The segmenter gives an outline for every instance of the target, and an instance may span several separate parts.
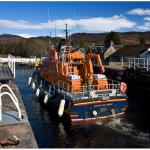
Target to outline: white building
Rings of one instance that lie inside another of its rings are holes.
[[[141,58],[140,62],[143,63],[148,64],[146,65],[150,65],[150,48],[146,49],[148,50],[144,50],[139,53],[139,58]],[[148,57],[148,61],[147,59]]]
[[[148,49],[141,52],[140,51],[139,57],[142,58],[150,58],[150,48],[148,48]]]

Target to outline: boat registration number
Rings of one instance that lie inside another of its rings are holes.
[[[114,104],[112,103],[108,103],[106,104],[94,105],[94,107],[98,107],[105,106],[110,106]]]

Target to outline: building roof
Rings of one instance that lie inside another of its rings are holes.
[[[101,49],[102,53],[105,53],[109,48],[109,47],[113,46],[116,50],[116,51],[123,47],[122,45],[100,45],[99,48]]]
[[[146,49],[142,49],[144,50],[140,51],[140,54],[146,51],[146,50],[150,51],[150,44],[149,47]]]
[[[113,56],[117,56],[132,57],[136,57],[141,53],[148,49],[149,47],[150,49],[150,44],[147,44],[143,45],[127,45],[121,48],[113,54],[111,55]]]

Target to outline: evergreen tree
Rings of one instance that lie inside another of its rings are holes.
[[[142,37],[139,38],[140,45],[144,45],[145,43],[145,39]]]
[[[120,45],[121,43],[121,41],[117,32],[112,31],[106,35],[104,43],[106,45],[110,45],[111,41],[113,41],[115,45]]]

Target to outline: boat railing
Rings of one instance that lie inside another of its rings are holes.
[[[61,62],[70,62],[71,60],[70,56],[69,58],[67,57],[66,56],[67,53],[70,53],[72,47],[70,46],[62,46],[59,54],[58,55],[58,60]]]
[[[64,89],[63,90],[73,94],[81,94],[86,95],[84,94],[90,91],[94,91],[98,92],[107,91],[117,90],[119,91],[120,86],[120,82],[112,80],[111,81],[110,79],[108,84],[95,85],[91,85],[77,86],[72,86],[71,84],[64,82],[60,80],[59,80],[58,84],[58,88]]]
[[[64,82],[60,80],[58,82],[58,88],[62,88],[64,90],[69,92],[70,90],[71,92],[71,85],[68,83]]]
[[[111,84],[105,85],[107,84],[102,84],[100,85],[95,85],[81,86],[77,86],[71,90],[71,92],[77,94],[80,90],[80,93],[84,93],[89,91],[93,91],[93,90],[97,92],[106,91],[107,91],[111,90],[116,89],[114,90],[119,89],[120,85],[121,84]]]

